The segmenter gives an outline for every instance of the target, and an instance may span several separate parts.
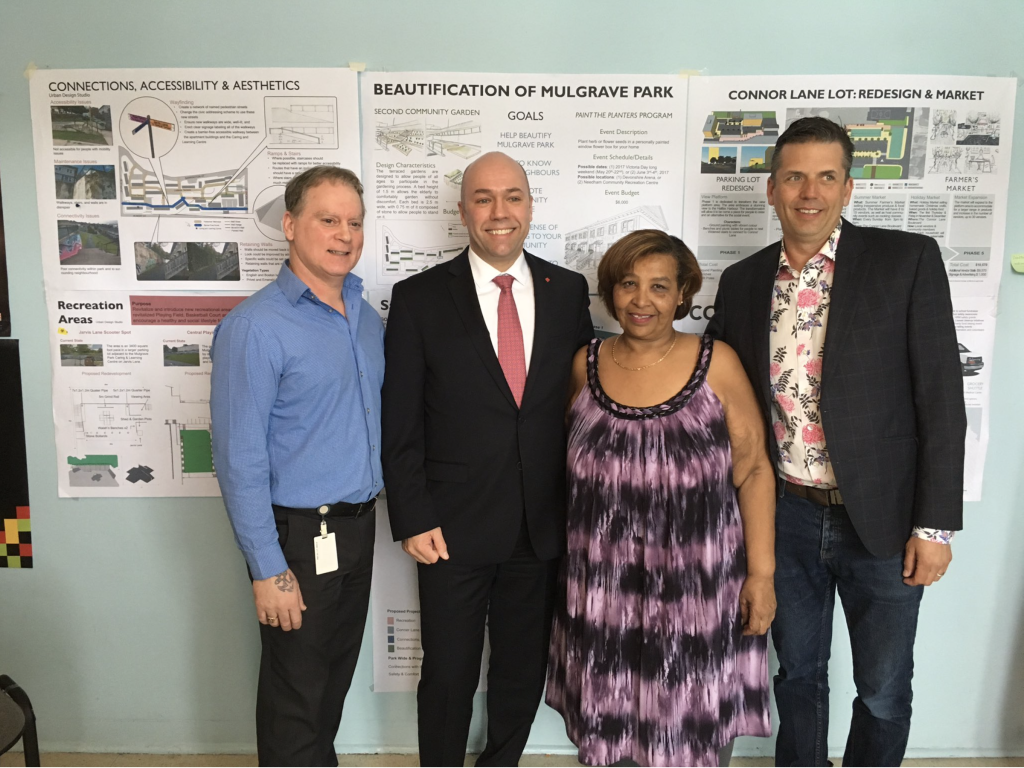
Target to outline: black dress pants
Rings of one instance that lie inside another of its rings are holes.
[[[320,533],[320,519],[295,513],[287,514],[275,509],[275,520],[284,555],[298,582],[307,611],[303,612],[301,629],[285,632],[278,627],[260,625],[262,648],[256,712],[258,758],[260,766],[337,766],[334,742],[340,723],[345,697],[350,686],[361,645],[369,600],[376,518],[372,511],[357,518],[327,517],[328,531],[335,533],[339,570],[317,576],[315,570],[313,539]]]
[[[487,679],[487,744],[475,765],[484,766],[518,765],[544,690],[558,560],[540,561],[534,553],[524,526],[513,555],[504,563],[471,567],[447,560],[418,567],[423,659],[417,700],[420,761],[421,766],[460,766],[464,764],[475,693],[479,678],[485,626],[489,628],[490,658]]]

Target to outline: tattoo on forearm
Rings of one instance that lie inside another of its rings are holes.
[[[295,588],[295,580],[289,573],[285,572],[275,577],[275,584],[280,591],[285,592],[293,592]]]

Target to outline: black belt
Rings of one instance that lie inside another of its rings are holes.
[[[842,496],[838,489],[822,489],[810,486],[806,486],[797,484],[787,481],[785,484],[785,489],[794,495],[808,500],[821,506],[839,506],[844,504]]]
[[[330,504],[326,504],[311,508],[296,508],[277,505],[272,505],[275,512],[279,512],[287,514],[298,514],[318,519],[322,516],[331,517],[356,518],[375,510],[376,496],[364,502],[359,503],[337,502]]]

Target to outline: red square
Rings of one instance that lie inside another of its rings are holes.
[[[30,507],[26,506],[22,506],[20,507],[16,507],[16,515],[17,519],[30,519]]]
[[[4,531],[0,530],[0,544],[6,544],[6,534]]]
[[[21,557],[32,557],[32,544],[19,544],[20,554]]]

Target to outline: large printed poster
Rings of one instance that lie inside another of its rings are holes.
[[[30,84],[44,278],[50,324],[59,490],[61,496],[206,496],[219,494],[210,446],[209,351],[213,328],[230,308],[275,277],[288,251],[282,228],[284,184],[307,167],[320,164],[360,167],[356,75],[347,69],[192,69],[188,70],[38,70]]]
[[[855,224],[917,232],[937,239],[951,284],[968,409],[967,462],[964,485],[964,500],[980,501],[989,414],[989,387],[996,298],[1002,267],[1016,82],[1015,78],[875,75],[867,76],[713,77],[691,79],[688,113],[684,239],[695,250],[705,275],[705,289],[712,297],[723,269],[781,238],[781,228],[765,192],[776,139],[798,117],[823,115],[845,127],[855,147],[852,167],[854,193],[843,215]]]
[[[596,294],[596,266],[609,245],[634,229],[657,228],[679,235],[681,228],[687,79],[676,76],[640,75],[535,75],[455,73],[372,73],[363,75],[360,84],[363,127],[363,168],[368,216],[361,271],[373,304],[386,317],[391,287],[401,279],[455,257],[469,242],[457,210],[464,168],[483,153],[500,150],[522,163],[534,198],[533,224],[525,246],[531,253],[583,274]],[[376,692],[415,690],[419,675],[419,611],[412,559],[391,541],[384,513],[380,514],[373,592],[374,682]],[[599,334],[618,330],[593,296],[591,308]]]
[[[369,223],[361,270],[378,309],[386,314],[391,285],[403,278],[456,256],[469,242],[457,210],[464,167],[485,152],[502,151],[521,163],[528,177],[534,200],[533,224],[525,248],[533,254],[583,274],[596,294],[596,263],[611,244],[633,229],[656,228],[679,234],[682,226],[683,144],[688,80],[677,76],[641,75],[543,75],[373,72],[365,74],[360,82],[363,129],[363,165]],[[597,325],[611,324],[594,306]]]

